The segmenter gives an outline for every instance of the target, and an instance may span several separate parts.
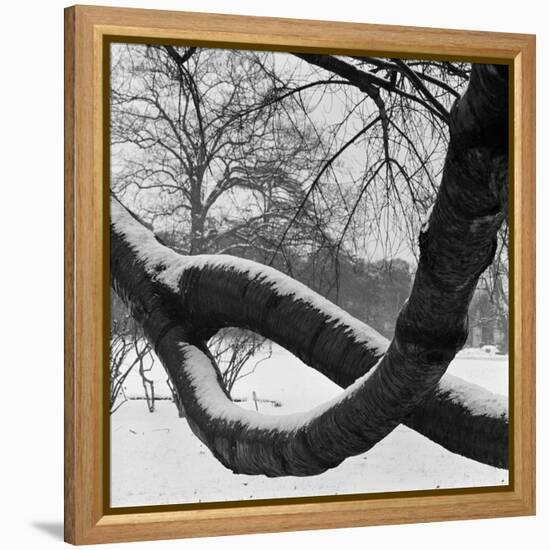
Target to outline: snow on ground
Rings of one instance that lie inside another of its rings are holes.
[[[190,430],[185,419],[179,419],[174,403],[167,401],[157,401],[155,413],[148,412],[144,401],[131,400],[123,404],[111,418],[111,503],[112,507],[292,497],[502,485],[508,483],[508,472],[479,463],[449,452],[426,438],[404,426],[400,426],[366,454],[347,459],[338,467],[319,475],[304,478],[291,476],[272,479],[262,476],[235,475],[220,464]],[[261,413],[277,415],[306,411],[338,395],[343,390],[275,344],[272,357],[262,362],[252,374],[237,382],[233,394],[244,408],[254,409],[253,392],[257,395],[257,405]],[[448,372],[503,395],[508,395],[508,356],[483,357],[469,356],[455,359]],[[157,395],[169,395],[162,367],[155,365],[149,376],[156,381],[155,388]],[[128,396],[143,394],[138,375],[129,377],[126,386]],[[272,402],[281,403],[278,408]]]

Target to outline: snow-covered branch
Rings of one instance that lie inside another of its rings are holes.
[[[420,235],[420,259],[412,292],[397,321],[394,340],[389,344],[376,332],[298,282],[266,266],[230,256],[212,255],[182,256],[164,246],[116,201],[111,203],[111,284],[130,308],[164,364],[183,403],[191,428],[223,464],[239,473],[275,475],[313,475],[335,466],[348,457],[368,450],[404,421],[455,451],[498,466],[507,465],[507,417],[505,403],[485,391],[442,375],[467,336],[467,310],[479,277],[493,259],[497,232],[505,216],[507,168],[507,73],[497,66],[479,65],[474,68],[468,90],[451,112],[451,139],[440,190],[426,229]],[[204,343],[219,329],[230,326],[246,328],[272,339],[347,389],[336,399],[308,413],[273,419],[239,409],[225,394],[217,368]]]

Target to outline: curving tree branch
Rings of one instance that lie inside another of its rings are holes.
[[[440,189],[427,226],[420,235],[420,259],[412,292],[397,321],[394,339],[389,345],[377,333],[304,286],[266,266],[228,256],[181,256],[165,247],[115,200],[111,205],[111,284],[139,321],[168,372],[183,403],[191,428],[225,466],[241,473],[270,475],[312,475],[335,466],[347,457],[367,451],[404,421],[455,451],[499,466],[507,465],[507,419],[505,401],[443,374],[467,336],[467,309],[479,277],[494,257],[497,232],[505,216],[507,181],[507,67],[475,65],[467,91],[451,112],[451,138]],[[205,345],[206,340],[224,325],[251,329],[280,343],[310,365],[347,388],[340,397],[306,414],[272,418],[239,409],[225,393],[215,364]],[[442,424],[441,419],[458,421],[455,425]],[[476,434],[474,439],[468,436],[468,427]],[[486,441],[475,439],[488,434]]]

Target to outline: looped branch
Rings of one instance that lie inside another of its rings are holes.
[[[115,200],[111,204],[111,284],[144,327],[144,333],[157,347],[158,353],[183,403],[190,427],[224,465],[239,473],[274,475],[314,475],[340,463],[347,457],[367,451],[400,424],[412,417],[412,423],[429,432],[430,422],[424,409],[440,403],[449,419],[458,416],[451,406],[454,402],[466,417],[461,426],[470,428],[487,417],[500,429],[491,449],[476,450],[477,444],[463,446],[474,454],[499,465],[507,464],[507,418],[502,401],[493,398],[491,406],[481,410],[468,398],[452,384],[447,390],[439,382],[467,334],[467,309],[479,277],[494,256],[496,234],[505,216],[506,156],[502,149],[494,146],[502,137],[491,134],[503,128],[497,121],[508,116],[505,105],[491,106],[491,124],[475,134],[478,138],[472,146],[452,135],[441,186],[428,224],[420,239],[420,260],[411,295],[398,317],[394,338],[384,353],[386,342],[377,333],[299,283],[266,266],[228,256],[181,256],[161,244]],[[306,414],[272,418],[239,409],[224,392],[219,372],[204,343],[206,336],[225,326],[245,327],[273,339],[325,374],[345,385],[358,378],[336,399]],[[469,88],[455,111],[469,118],[461,127],[475,130],[475,124],[484,124],[483,111],[476,107],[488,97],[502,97],[501,89],[508,83],[492,66],[475,66]]]

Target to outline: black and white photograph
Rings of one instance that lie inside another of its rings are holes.
[[[508,66],[441,59],[395,58],[328,53],[278,52],[115,40],[110,43],[108,74],[109,186],[110,190],[109,499],[113,508],[471,489],[509,486],[509,299],[508,155],[509,149]]]

